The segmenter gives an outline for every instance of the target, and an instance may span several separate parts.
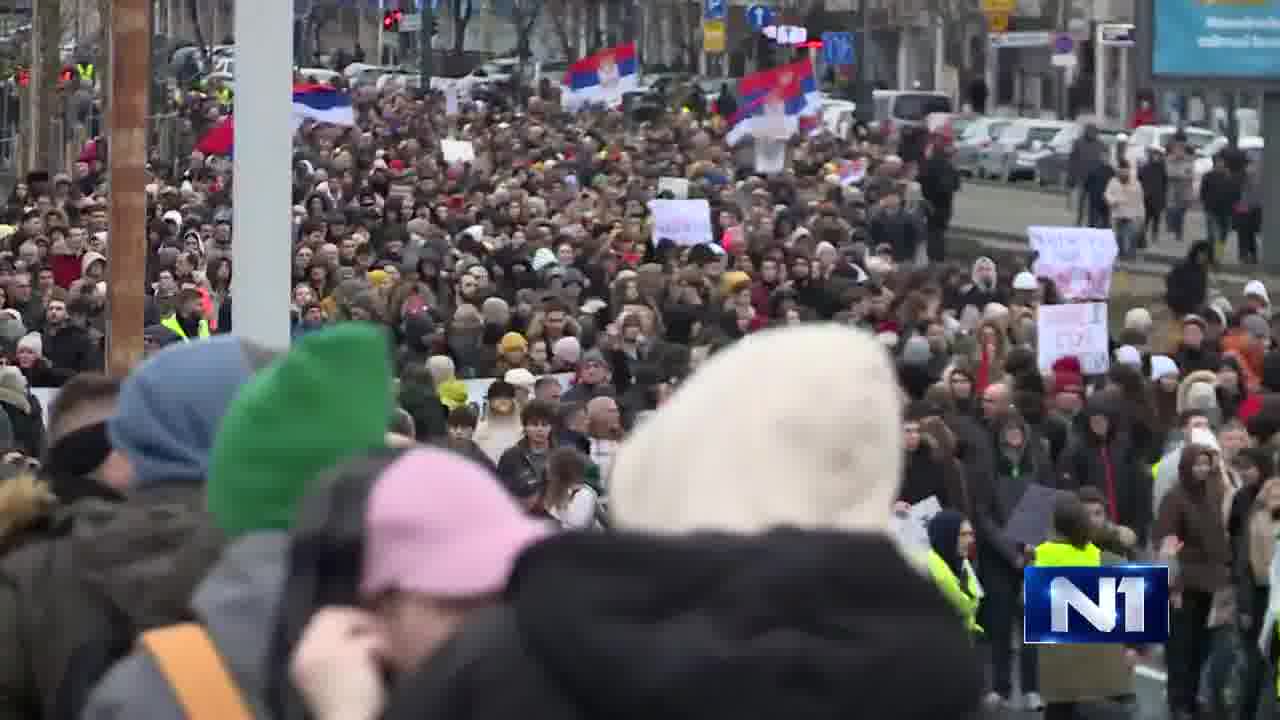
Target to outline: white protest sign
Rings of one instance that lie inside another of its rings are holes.
[[[658,181],[657,189],[659,194],[665,191],[670,191],[674,199],[687,199],[690,185],[689,180],[683,178],[667,177],[661,177]]]
[[[669,239],[677,245],[686,246],[708,243],[714,241],[711,220],[710,206],[706,199],[685,199],[681,200],[653,200],[649,202],[648,207],[654,218],[652,239],[655,244],[664,239]]]
[[[755,171],[760,174],[770,175],[780,173],[784,170],[786,158],[786,143],[782,141],[757,138],[754,143],[755,163]]]
[[[927,551],[930,547],[927,528],[931,519],[943,509],[936,496],[931,496],[914,505],[904,515],[895,515],[893,519],[894,531],[901,545],[908,550],[918,550]]]
[[[1032,226],[1027,229],[1031,247],[1036,256],[1033,272],[1036,276],[1052,279],[1062,297],[1071,300],[1104,300],[1109,298],[1111,279],[1118,250],[1114,232],[1108,229],[1042,226]]]
[[[446,113],[449,117],[459,114],[459,106],[460,102],[458,86],[451,86],[445,91]]]
[[[475,161],[475,154],[474,147],[471,141],[463,141],[448,139],[442,139],[440,143],[442,154],[446,164],[451,165],[466,163],[471,163]]]
[[[1105,374],[1109,368],[1108,307],[1106,303],[1078,303],[1061,305],[1044,305],[1039,310],[1037,324],[1037,343],[1038,365],[1042,372],[1051,372],[1053,363],[1062,357],[1073,356],[1078,357],[1085,375]]]

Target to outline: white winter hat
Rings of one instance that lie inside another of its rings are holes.
[[[1180,371],[1175,361],[1167,355],[1156,355],[1151,357],[1151,380],[1156,381],[1163,377],[1170,375],[1178,375]]]
[[[1270,305],[1269,293],[1265,285],[1260,280],[1251,280],[1245,286],[1243,290],[1243,296],[1248,297],[1252,296],[1260,298],[1268,305]]]
[[[1220,445],[1215,435],[1211,430],[1204,428],[1197,428],[1192,430],[1189,438],[1190,444],[1201,445],[1220,452]]]
[[[1117,364],[1136,366],[1141,366],[1141,354],[1137,349],[1131,345],[1125,345],[1116,349],[1115,354],[1115,360]]]
[[[892,503],[898,496],[902,467],[901,401],[891,358],[868,332],[833,324],[806,324],[756,332],[708,358],[659,411],[638,425],[615,453],[610,480],[610,509],[619,528],[665,534],[711,531],[751,535],[782,527],[890,533]],[[769,368],[787,382],[758,384],[760,368]]]
[[[1014,277],[1012,288],[1018,291],[1034,291],[1038,289],[1038,283],[1035,277],[1032,273],[1025,271],[1021,271]]]
[[[30,332],[18,340],[17,345],[17,350],[26,349],[31,351],[38,356],[43,356],[43,343],[41,334],[37,332]]]
[[[1131,309],[1125,314],[1124,321],[1124,328],[1128,330],[1134,330],[1145,333],[1151,329],[1153,322],[1150,312],[1144,307],[1136,307]]]

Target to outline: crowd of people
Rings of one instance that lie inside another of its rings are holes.
[[[1021,708],[1081,720],[1095,707],[1132,707],[1132,663],[1155,660],[1153,648],[1127,648],[1120,672],[1080,682],[1081,658],[1021,644],[1023,567],[1156,559],[1173,564],[1168,704],[1179,720],[1206,708],[1249,720],[1273,717],[1277,692],[1268,613],[1280,496],[1275,459],[1280,421],[1280,333],[1265,285],[1254,281],[1234,304],[1211,287],[1212,242],[1199,242],[1170,278],[1168,327],[1141,307],[1126,314],[1107,372],[1086,376],[1078,357],[1037,365],[1037,311],[1063,300],[1051,281],[983,257],[966,267],[947,262],[946,231],[958,182],[946,136],[906,152],[889,138],[821,133],[791,140],[783,173],[757,175],[748,152],[723,143],[724,117],[674,107],[641,121],[617,111],[565,112],[550,87],[506,109],[395,90],[355,89],[356,127],[304,124],[295,139],[293,238],[261,238],[231,225],[231,161],[195,151],[182,168],[154,164],[149,191],[147,359],[124,378],[102,374],[107,228],[103,168],[90,154],[68,175],[32,174],[12,192],[0,255],[0,550],[0,718],[245,717],[311,718],[672,716],[966,718]],[[262,348],[232,334],[232,241],[291,243],[293,345]],[[654,235],[648,200],[674,197],[664,179],[684,180],[688,197],[709,200],[714,241],[684,246]],[[1044,544],[1012,540],[1008,521],[1032,485],[1060,490]],[[916,506],[933,498],[943,509],[928,522],[928,548],[905,547],[895,527]],[[445,137],[472,143],[474,160],[446,163],[439,147]],[[867,176],[850,181],[842,168],[866,161]]]

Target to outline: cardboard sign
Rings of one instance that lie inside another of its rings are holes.
[[[1108,372],[1110,361],[1108,327],[1108,306],[1104,303],[1080,303],[1064,305],[1041,306],[1037,319],[1037,343],[1038,365],[1042,372],[1050,372],[1054,362],[1063,357],[1074,356],[1078,358],[1086,375],[1096,375]]]
[[[467,163],[473,163],[475,160],[475,152],[473,143],[470,141],[463,141],[448,139],[442,139],[440,142],[442,153],[445,163],[451,165]]]
[[[893,519],[893,529],[902,547],[910,550],[923,551],[927,552],[931,548],[928,537],[928,525],[932,518],[942,510],[942,506],[936,496],[931,496],[915,504],[905,515],[895,515]]]
[[[674,199],[687,199],[690,185],[689,180],[683,178],[669,177],[659,177],[657,189],[659,194],[665,191],[671,192]]]
[[[1065,227],[1033,226],[1028,228],[1029,243],[1036,256],[1033,272],[1036,276],[1052,279],[1063,297],[1070,300],[1104,300],[1109,298],[1111,279],[1118,250],[1114,233],[1111,229]]]

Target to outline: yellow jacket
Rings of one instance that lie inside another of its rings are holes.
[[[975,634],[984,632],[976,620],[981,591],[973,572],[968,573],[968,593],[961,588],[960,580],[948,564],[936,551],[930,550],[927,556],[927,565],[930,576],[944,596],[955,608],[964,620],[967,629]]]
[[[1091,543],[1081,549],[1066,543],[1053,541],[1047,541],[1035,547],[1035,558],[1034,562],[1035,566],[1063,567],[1101,566],[1101,550],[1095,545]]]
[[[184,342],[189,341],[190,339],[175,315],[172,315],[162,320],[160,324],[174,333]],[[203,339],[210,337],[210,329],[207,320],[202,318],[199,325],[198,332],[198,337]]]

